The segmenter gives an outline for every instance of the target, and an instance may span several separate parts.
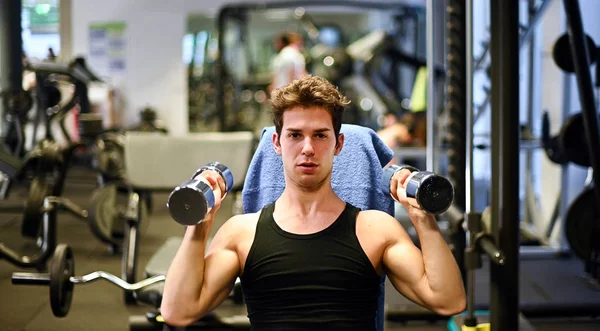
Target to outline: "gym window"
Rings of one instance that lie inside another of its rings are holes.
[[[54,54],[58,55],[60,51],[59,16],[59,0],[22,0],[22,12],[21,16],[22,22],[22,28],[23,50],[29,59],[33,61],[50,60],[49,49],[51,48]]]

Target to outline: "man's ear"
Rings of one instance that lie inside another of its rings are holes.
[[[337,141],[335,153],[336,157],[341,151],[344,143],[344,134],[340,133],[337,139]]]
[[[274,132],[272,135],[272,140],[275,152],[279,155],[281,156],[281,147],[279,139],[277,132]]]

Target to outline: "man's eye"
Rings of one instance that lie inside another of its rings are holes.
[[[298,133],[291,133],[287,136],[291,138],[296,138],[300,137],[300,134]]]
[[[324,139],[328,137],[324,134],[320,133],[321,134],[317,134],[316,137],[320,139]]]

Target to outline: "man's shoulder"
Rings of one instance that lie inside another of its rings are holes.
[[[257,211],[259,212],[250,213],[238,214],[231,217],[227,222],[229,226],[238,227],[243,227],[252,226],[253,223],[255,226],[258,221],[261,211]]]
[[[277,54],[282,56],[280,57],[284,57],[290,59],[294,59],[298,57],[298,56],[302,56],[302,53],[297,49],[293,47],[289,47],[289,46],[281,50],[279,54]]]
[[[385,212],[380,210],[374,209],[367,209],[363,210],[359,210],[359,216],[373,218],[393,218],[392,216]]]
[[[363,222],[368,224],[370,228],[377,230],[378,229],[385,231],[389,230],[391,226],[392,227],[396,226],[398,222],[394,217],[385,212],[379,210],[373,209],[367,210],[362,210],[358,212],[357,218],[357,222]]]
[[[402,227],[398,221],[392,216],[380,210],[365,210],[358,213],[356,223],[356,231],[359,238],[368,238],[366,240],[370,240],[375,243],[386,246],[387,245],[402,237]]]

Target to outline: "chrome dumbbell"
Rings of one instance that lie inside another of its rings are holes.
[[[172,218],[179,223],[185,225],[195,225],[200,223],[215,205],[215,196],[211,187],[204,177],[198,175],[205,171],[212,170],[220,174],[224,181],[226,186],[226,191],[220,199],[224,199],[227,193],[231,190],[234,180],[231,171],[223,164],[217,162],[213,162],[199,168],[191,178],[174,189],[169,196],[167,206]]]
[[[454,188],[451,182],[446,178],[429,171],[420,171],[415,167],[404,165],[391,165],[383,169],[382,187],[381,188],[385,194],[390,194],[390,187],[391,181],[394,175],[404,169],[409,169],[411,173],[406,181],[406,194],[409,203],[413,206],[421,209],[427,213],[432,214],[440,214],[446,211],[451,205],[454,199]]]

